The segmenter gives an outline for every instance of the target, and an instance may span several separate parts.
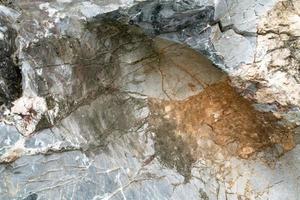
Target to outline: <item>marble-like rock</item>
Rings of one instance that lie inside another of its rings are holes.
[[[0,112],[0,199],[42,200],[47,199],[107,199],[149,199],[252,200],[261,199],[280,200],[284,199],[299,200],[299,154],[300,116],[299,103],[300,99],[299,86],[299,17],[300,5],[297,0],[187,0],[183,1],[169,0],[128,1],[124,0],[51,0],[47,1],[11,0],[1,1],[0,10],[0,103],[3,107]]]

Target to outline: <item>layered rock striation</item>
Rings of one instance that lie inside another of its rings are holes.
[[[299,171],[299,125],[300,121],[299,106],[299,15],[300,5],[297,0],[239,1],[203,1],[198,0],[176,1],[171,0],[135,1],[114,0],[110,1],[53,0],[45,2],[23,0],[1,1],[0,10],[0,106],[0,199],[206,199],[292,199],[299,199],[298,183]]]

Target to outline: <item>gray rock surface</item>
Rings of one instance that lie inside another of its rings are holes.
[[[300,3],[296,0],[241,0],[188,0],[184,1],[168,0],[135,1],[117,0],[108,1],[102,0],[83,1],[79,0],[53,0],[47,1],[14,0],[1,2],[0,9],[0,104],[4,105],[0,113],[0,199],[42,200],[47,199],[107,199],[159,199],[244,200],[248,199],[299,200],[300,153],[299,144],[300,126],[299,59]]]

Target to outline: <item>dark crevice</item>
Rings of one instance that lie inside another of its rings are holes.
[[[256,37],[257,35],[257,33],[256,32],[242,31],[237,28],[234,24],[226,25],[228,26],[223,26],[221,21],[216,21],[210,24],[213,25],[218,25],[219,28],[222,33],[227,32],[225,31],[233,30],[236,34],[246,37]]]
[[[2,33],[4,36],[4,40],[0,40],[0,105],[11,106],[11,102],[20,97],[22,92],[22,88],[21,83],[22,78],[21,71],[17,63],[19,59],[13,57],[16,50],[15,40],[17,36],[17,32],[13,28],[6,26],[8,30],[4,33]],[[0,24],[6,25],[6,22],[1,19]]]

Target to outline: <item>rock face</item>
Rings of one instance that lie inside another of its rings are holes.
[[[0,67],[0,105],[6,104],[6,105],[10,103],[21,95],[21,73],[19,67],[17,66],[16,59],[15,61],[13,55],[16,50],[15,40],[17,35],[16,30],[13,29],[10,24],[11,16],[0,16],[0,52],[1,50],[0,56],[1,60]]]
[[[297,0],[274,0],[212,1],[208,0],[164,1],[126,1],[120,0],[108,1],[54,0],[43,2],[24,0],[0,1],[4,6],[0,5],[0,103],[3,108],[0,113],[0,199],[40,200],[45,199],[159,199],[244,200],[248,199],[299,200],[300,152],[299,141],[300,127],[299,58],[300,4]]]

